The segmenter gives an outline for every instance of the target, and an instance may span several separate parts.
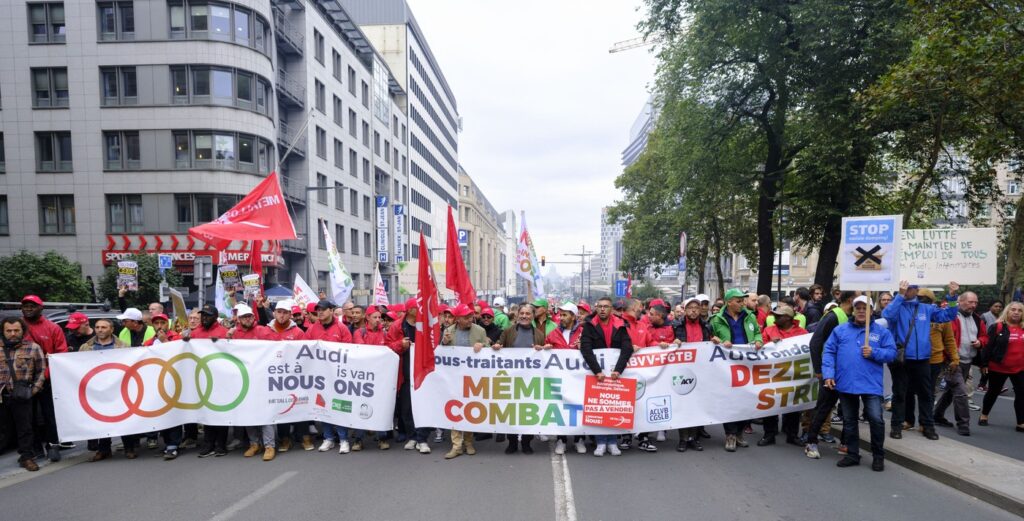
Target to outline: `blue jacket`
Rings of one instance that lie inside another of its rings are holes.
[[[894,361],[896,357],[896,347],[891,333],[886,328],[871,326],[869,343],[872,349],[871,358],[864,358],[862,354],[865,329],[862,325],[856,325],[850,321],[835,328],[825,343],[822,361],[822,379],[834,379],[836,383],[836,390],[843,393],[856,394],[883,395],[883,382],[884,364]]]
[[[905,360],[928,360],[931,356],[931,323],[941,323],[948,322],[956,318],[958,311],[954,301],[949,307],[944,309],[932,304],[921,303],[916,298],[908,301],[901,295],[896,295],[893,300],[882,312],[882,316],[888,323],[888,328],[891,332],[896,342],[906,342]],[[907,339],[908,332],[912,318],[917,320],[911,339]],[[916,317],[912,317],[916,308]]]

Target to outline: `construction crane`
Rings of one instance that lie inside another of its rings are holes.
[[[659,36],[654,36],[649,39],[641,37],[618,42],[613,44],[609,50],[609,53],[616,53],[655,44],[660,43],[661,39]]]

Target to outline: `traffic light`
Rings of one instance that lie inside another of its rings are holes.
[[[543,268],[546,264],[546,258],[545,256],[541,256],[541,265]]]

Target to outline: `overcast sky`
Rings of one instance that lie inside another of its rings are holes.
[[[456,98],[465,127],[459,138],[459,160],[499,212],[509,209],[523,210],[539,256],[552,260],[572,260],[562,254],[580,251],[582,245],[597,253],[600,249],[600,209],[619,197],[613,181],[621,171],[621,151],[628,145],[630,127],[642,109],[654,78],[655,60],[647,47],[609,55],[608,48],[615,42],[639,37],[635,27],[641,17],[638,0],[519,0],[408,0]],[[559,273],[579,272],[570,266],[559,266]]]

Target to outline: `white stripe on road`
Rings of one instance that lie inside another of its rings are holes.
[[[552,443],[551,457],[554,487],[554,495],[556,510],[556,521],[576,521],[577,518],[570,474],[566,456],[555,454]]]
[[[231,518],[263,497],[267,495],[282,485],[288,480],[296,475],[298,471],[288,471],[279,476],[240,500],[210,519],[209,521],[225,521]]]

